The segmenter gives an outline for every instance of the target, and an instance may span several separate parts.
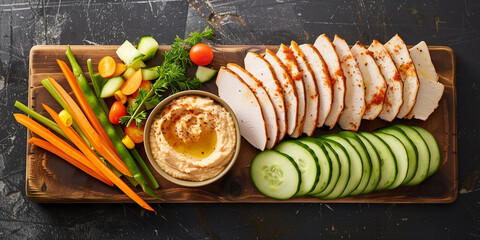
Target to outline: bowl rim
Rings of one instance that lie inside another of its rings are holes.
[[[237,118],[233,111],[228,104],[215,94],[201,90],[187,90],[173,94],[161,101],[150,113],[147,119],[144,130],[144,146],[147,157],[154,169],[165,179],[175,184],[188,187],[198,187],[207,185],[212,183],[223,177],[232,167],[236,161],[240,152],[241,142],[241,137],[239,125]],[[212,178],[201,181],[193,181],[175,178],[163,170],[156,162],[151,152],[150,141],[150,131],[152,123],[154,120],[163,109],[174,100],[185,96],[195,96],[208,97],[218,104],[225,108],[230,114],[234,122],[236,134],[235,151],[229,162],[219,174]]]

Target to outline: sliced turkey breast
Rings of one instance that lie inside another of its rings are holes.
[[[315,41],[314,46],[319,52],[324,60],[329,72],[333,94],[332,103],[331,109],[326,119],[324,124],[332,128],[334,127],[338,120],[344,108],[345,88],[345,77],[342,68],[341,69],[339,58],[331,41],[325,34],[321,34]]]
[[[295,88],[297,95],[298,102],[297,121],[295,129],[290,136],[295,138],[300,136],[302,134],[306,111],[306,104],[305,89],[302,74],[294,54],[288,47],[283,44],[282,43],[279,49],[276,54],[277,56],[287,68],[289,73],[295,84]]]
[[[232,71],[224,67],[221,67],[218,73],[216,81],[219,97],[222,99],[231,107],[237,118],[239,123],[241,135],[254,147],[263,151],[265,149],[267,142],[267,138],[266,127],[261,108],[256,96],[245,82],[236,74]]]
[[[363,79],[358,65],[353,56],[347,43],[341,38],[336,35],[333,42],[335,49],[340,60],[341,66],[345,75],[346,80],[345,83],[346,88],[345,99],[345,108],[338,121],[341,128],[347,130],[354,131],[356,132],[360,126],[361,121],[365,110],[365,92]]]
[[[272,67],[265,59],[256,53],[248,52],[244,60],[245,68],[250,73],[261,82],[275,108],[277,116],[278,128],[279,128],[278,141],[280,141],[285,136],[287,127],[286,120],[286,111],[284,99],[283,91]]]
[[[377,65],[373,57],[372,53],[365,48],[360,42],[357,42],[351,49],[352,54],[357,62],[361,72],[364,83],[365,89],[365,112],[363,116],[363,119],[373,120],[378,116],[382,109],[385,95],[386,91],[386,84],[384,78]]]
[[[330,111],[332,104],[332,91],[331,82],[328,70],[326,65],[322,57],[318,51],[313,45],[309,44],[301,44],[300,48],[304,54],[310,66],[314,76],[319,95],[319,106],[317,123],[317,127],[322,127]]]
[[[267,130],[267,141],[266,148],[269,149],[273,148],[277,142],[278,138],[278,126],[277,117],[276,113],[275,108],[261,82],[244,69],[238,65],[233,63],[229,63],[226,67],[238,75],[247,85],[252,91],[257,98],[259,103],[261,107],[263,118],[264,118]]]
[[[372,43],[368,49],[373,55],[374,59],[382,74],[385,80],[387,87],[382,109],[378,117],[383,120],[391,122],[397,115],[399,110],[403,103],[403,83],[401,79],[400,75],[391,57],[385,47],[381,43],[374,39]]]
[[[305,120],[303,128],[303,132],[310,136],[312,135],[317,125],[318,114],[319,106],[319,96],[317,87],[315,77],[307,60],[304,54],[296,42],[292,41],[290,47],[294,54],[301,71],[305,89],[306,108],[305,115]]]
[[[435,70],[429,52],[428,47],[424,41],[409,49],[410,55],[414,63],[420,84],[417,96],[417,100],[413,108],[413,117],[417,119],[426,120],[431,114],[438,107],[438,103],[442,97],[444,90],[444,85],[438,82],[439,77]]]
[[[284,97],[286,112],[287,134],[291,135],[296,127],[297,119],[298,104],[297,93],[295,89],[295,84],[289,73],[287,68],[278,57],[274,53],[267,49],[263,58],[268,61],[272,67],[280,84],[282,88]]]
[[[399,72],[403,82],[403,103],[397,115],[397,118],[411,118],[411,114],[409,115],[415,104],[416,98],[418,92],[419,86],[419,82],[413,62],[408,51],[407,47],[401,38],[397,34],[384,45],[388,52],[392,58]]]

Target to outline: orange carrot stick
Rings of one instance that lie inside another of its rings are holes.
[[[85,158],[79,161],[64,152],[63,151],[52,144],[42,139],[41,139],[33,137],[28,140],[28,142],[33,144],[50,152],[58,156],[76,167],[86,173],[110,186],[113,186],[113,182],[112,182],[85,165],[81,162],[89,162],[89,160],[84,157]]]
[[[79,151],[71,146],[46,128],[41,125],[35,121],[22,114],[14,114],[15,119],[20,123],[49,142],[62,150],[66,154],[78,160],[82,159],[83,154]],[[82,163],[99,174],[99,175],[103,175],[100,170],[95,167],[90,161],[82,162]]]
[[[112,170],[108,168],[92,150],[86,144],[72,127],[68,127],[62,124],[60,119],[57,113],[47,106],[43,105],[44,107],[49,113],[62,130],[68,137],[85,155],[102,173],[118,187],[127,195],[141,206],[147,210],[154,211],[154,210],[117,176]]]
[[[82,111],[72,98],[68,94],[54,79],[48,77],[48,79],[59,93],[66,103],[71,112],[72,115],[95,149],[111,164],[118,170],[123,174],[127,176],[132,177],[132,175],[122,160],[117,154],[114,150],[103,144],[102,139],[90,124]]]
[[[57,58],[57,62],[66,78],[76,97],[83,111],[91,124],[106,144],[107,144],[113,151],[114,147],[103,127],[101,125],[90,106],[87,101],[82,91],[79,86],[73,73],[65,62],[58,59]]]

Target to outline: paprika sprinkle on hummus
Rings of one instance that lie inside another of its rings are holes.
[[[157,164],[167,173],[173,177],[176,178],[194,181],[203,181],[214,177],[224,170],[232,158],[235,151],[236,141],[236,133],[234,120],[228,111],[223,107],[208,97],[193,96],[185,96],[174,100],[165,107],[159,115],[155,118],[150,131],[150,145],[153,157]]]

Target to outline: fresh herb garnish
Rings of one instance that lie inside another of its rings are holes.
[[[196,44],[201,42],[203,38],[210,39],[214,38],[214,30],[210,27],[206,27],[203,32],[198,32],[198,31],[191,33],[187,39],[183,40],[177,36],[174,42],[171,46],[171,50],[164,52],[164,62],[157,69],[159,77],[148,92],[141,88],[138,95],[135,99],[135,104],[133,104],[127,108],[127,115],[120,119],[120,123],[129,126],[134,119],[136,124],[139,128],[143,125],[147,115],[143,107],[146,104],[154,106],[158,104],[163,98],[163,94],[169,90],[171,94],[182,91],[194,89],[201,86],[201,82],[195,77],[192,79],[185,76],[187,68],[192,64],[189,56],[189,52],[188,48],[193,46]]]

